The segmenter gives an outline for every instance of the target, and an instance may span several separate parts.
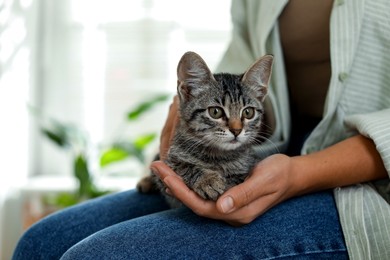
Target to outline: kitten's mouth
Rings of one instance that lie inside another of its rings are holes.
[[[236,136],[235,138],[228,142],[231,144],[239,144],[240,142]]]
[[[237,139],[235,138],[228,141],[227,139],[225,143],[221,143],[221,148],[225,149],[226,150],[232,150],[236,149],[242,145],[242,143]]]

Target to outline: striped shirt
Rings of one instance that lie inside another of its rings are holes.
[[[307,139],[302,150],[302,155],[318,151],[359,133],[373,140],[388,172],[390,175],[390,0],[334,0],[330,21],[331,77],[322,120]],[[283,151],[289,138],[290,126],[288,92],[277,20],[288,0],[233,0],[231,9],[234,28],[231,42],[217,70],[234,73],[241,73],[257,59],[265,54],[273,53],[275,61],[270,85],[269,97],[276,121],[276,127],[270,142],[264,144],[258,153],[274,153],[276,146],[279,151]],[[359,184],[334,189],[335,198],[350,259],[390,259],[390,180],[384,180],[379,182]]]

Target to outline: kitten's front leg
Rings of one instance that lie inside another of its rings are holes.
[[[200,196],[205,199],[216,201],[220,195],[221,195],[227,190],[227,186],[226,179],[216,172],[206,170],[202,174],[196,181],[193,185],[192,189]]]
[[[137,184],[137,190],[141,193],[154,193],[158,191],[158,189],[155,178],[151,175],[150,175],[143,177]]]

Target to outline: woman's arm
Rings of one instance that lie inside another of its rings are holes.
[[[199,215],[211,218],[223,220],[233,225],[240,225],[248,223],[275,205],[289,198],[311,192],[342,186],[380,179],[388,177],[380,156],[376,150],[374,143],[370,139],[357,135],[316,153],[293,157],[280,154],[273,155],[258,163],[247,180],[225,192],[216,202],[203,200],[190,190],[172,170],[160,161],[152,164],[151,168],[164,182],[172,195],[177,198]]]
[[[296,195],[302,194],[314,191],[343,186],[386,178],[388,175],[381,158],[372,140],[361,135],[357,135],[349,138],[321,151],[311,154],[292,158],[294,167],[292,171],[297,179],[294,182],[296,189]]]

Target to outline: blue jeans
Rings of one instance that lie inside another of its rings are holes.
[[[241,227],[233,227],[223,222],[199,217],[187,208],[170,209],[158,194],[146,195],[133,191],[127,191],[98,198],[53,214],[31,227],[20,240],[14,253],[13,259],[150,259],[344,259],[348,259],[348,256],[333,197],[331,192],[322,192],[294,198],[277,205],[251,223]]]

